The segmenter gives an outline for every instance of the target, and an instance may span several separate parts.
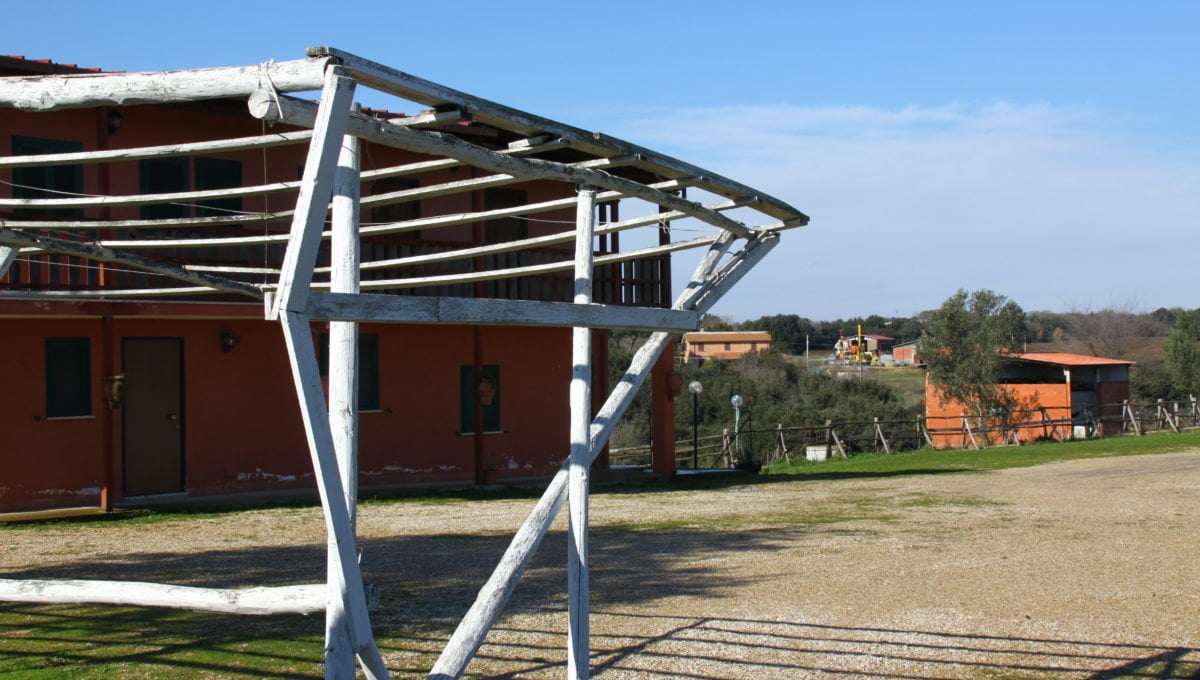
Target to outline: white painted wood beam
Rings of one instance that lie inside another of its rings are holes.
[[[333,189],[332,177],[336,166],[356,85],[354,80],[345,76],[344,71],[336,66],[327,70],[321,99],[313,125],[314,133],[304,167],[301,186],[275,297],[275,306],[269,313],[270,318],[276,318],[282,309],[297,312],[304,310]]]
[[[0,579],[0,601],[40,604],[105,604],[129,606],[156,607],[248,615],[308,614],[325,610],[325,584],[220,589],[151,583],[97,580],[26,580]]]
[[[715,173],[608,135],[583,130],[462,92],[397,70],[330,47],[315,47],[308,50],[310,56],[331,57],[348,68],[356,79],[366,85],[430,106],[452,104],[462,107],[474,120],[525,134],[545,132],[570,140],[575,147],[599,155],[641,155],[645,166],[667,176],[704,176],[706,190],[733,199],[751,197],[756,199],[762,212],[781,220],[808,219],[799,211],[782,201]]]
[[[71,108],[169,103],[246,96],[268,84],[280,92],[318,90],[323,86],[327,58],[317,57],[302,60],[271,62],[256,65],[138,73],[94,73],[60,76],[11,77],[0,79],[0,107],[10,106],[26,110],[46,111]]]
[[[256,286],[225,278],[199,272],[189,271],[183,267],[129,253],[118,252],[105,247],[22,232],[0,227],[0,244],[11,247],[36,247],[43,250],[65,254],[97,261],[116,263],[163,275],[177,280],[195,284],[215,290],[234,293],[261,300],[263,296],[262,290]]]
[[[591,328],[575,325],[572,336],[572,377],[569,389],[570,423],[570,442],[568,492],[569,519],[567,561],[568,583],[568,679],[587,680],[590,674],[589,599],[588,505],[590,456],[589,427],[591,420]],[[596,190],[590,187],[581,187],[578,192],[574,273],[574,306],[591,305],[592,291]]]
[[[352,536],[356,536],[356,521],[358,478],[358,401],[359,357],[358,324],[352,321],[338,321],[329,323],[329,415],[335,455],[344,493],[343,501],[349,516]],[[353,296],[358,293],[360,251],[358,234],[360,209],[359,146],[357,138],[347,135],[343,139],[334,180],[332,203],[331,288],[335,293]],[[327,548],[328,604],[326,620],[325,675],[327,680],[353,680],[355,672],[355,656],[349,632],[347,593],[336,545],[330,542]]]
[[[7,273],[11,266],[15,261],[19,252],[19,248],[15,246],[4,245],[0,245],[0,279]]]
[[[421,287],[437,286],[531,276],[571,270],[574,265],[570,260],[541,264],[484,271],[432,276],[366,280],[362,284],[363,290],[416,288]],[[716,240],[717,236],[712,236],[677,242],[669,244],[602,256],[595,258],[595,265],[607,264],[644,258],[690,249],[708,246]]]
[[[550,161],[499,154],[451,135],[396,126],[362,115],[352,115],[348,125],[349,132],[365,140],[419,153],[453,158],[477,167],[497,173],[506,173],[531,179],[544,179],[591,185],[615,191],[685,213],[700,220],[744,237],[749,233],[745,225],[685,199],[650,188],[643,184],[600,171]],[[284,122],[310,128],[315,122],[316,110],[312,102],[281,96],[276,101],[287,102],[280,113]],[[278,104],[269,113],[280,109]]]
[[[373,637],[351,521],[345,501],[345,491],[339,471],[309,319],[285,308],[277,315],[283,331],[318,489],[322,504],[328,537],[336,552],[344,587],[348,626],[351,643],[369,679],[388,678],[388,673]]]
[[[45,604],[105,604],[168,608],[250,615],[305,614],[322,611],[325,607],[325,584],[220,589],[137,582],[94,580],[22,580],[0,579],[0,601]]]
[[[86,164],[179,156],[183,155],[256,149],[298,144],[310,139],[312,135],[311,129],[254,136],[179,144],[48,154],[0,157],[0,167],[38,167],[55,165]]]
[[[363,293],[355,295],[312,292],[305,314],[315,320],[429,324],[458,324],[548,326],[576,326],[630,330],[663,330],[685,333],[696,329],[699,317],[692,311],[613,305],[490,299],[405,296]]]

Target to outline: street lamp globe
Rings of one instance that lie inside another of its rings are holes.
[[[690,382],[688,386],[688,390],[691,394],[696,395],[701,394],[703,387],[700,381],[695,380]]]
[[[744,402],[743,397],[739,394],[733,394],[730,400],[731,405],[736,409],[740,408]]]

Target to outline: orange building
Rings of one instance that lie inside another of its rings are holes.
[[[708,359],[737,359],[751,353],[769,351],[771,344],[771,335],[765,331],[747,331],[743,332],[695,332],[683,334],[682,362],[687,365],[700,365]]]
[[[189,301],[159,301],[155,291],[172,283],[150,274],[63,255],[21,254],[0,279],[0,429],[4,438],[0,512],[57,507],[115,504],[232,493],[312,491],[312,470],[279,325],[264,321],[262,305],[200,295]],[[567,385],[571,376],[571,329],[498,326],[362,325],[360,353],[360,476],[364,492],[391,485],[486,482],[547,475],[557,470],[568,449]],[[245,100],[210,101],[32,112],[0,107],[0,157],[151,146],[290,132],[286,124],[268,128],[247,114]],[[133,195],[295,182],[305,161],[306,144],[116,163],[0,168],[0,197],[31,198],[79,195]],[[533,220],[509,217],[363,240],[363,259],[397,258],[551,233],[575,216],[571,206]],[[0,208],[0,220],[132,220],[281,210],[295,203],[295,191],[194,203],[56,209]],[[575,195],[564,183],[529,181],[375,207],[363,206],[363,224],[509,207]],[[610,304],[670,305],[669,276],[662,256],[597,266],[594,300]],[[569,271],[447,287],[380,291],[404,294],[570,301],[573,283]],[[363,195],[402,191],[474,177],[472,167],[447,167],[412,176],[380,178],[363,184]],[[202,264],[248,271],[281,260],[282,244],[218,249]],[[505,148],[517,134],[461,119],[429,126],[492,148]],[[48,62],[0,56],[0,76],[89,72]],[[363,170],[423,160],[426,156],[364,143]],[[595,404],[606,398],[607,332],[594,333]],[[570,258],[571,243],[511,255],[510,267]],[[288,233],[286,220],[221,226],[230,238]],[[137,248],[138,233],[132,229],[102,236]],[[469,262],[431,266],[428,275],[471,270]],[[619,250],[616,235],[597,239],[600,254]],[[29,291],[62,293],[63,300],[22,299]],[[482,428],[476,427],[476,394],[485,403]],[[106,302],[107,289],[138,301]],[[602,214],[616,220],[616,201],[602,204]],[[172,253],[151,247],[136,251],[149,258]],[[663,380],[654,382],[656,403],[666,398]],[[574,160],[573,150],[550,151],[552,158]],[[486,376],[492,395],[477,391]],[[318,265],[330,262],[327,242]],[[324,336],[325,324],[314,324],[313,334]]]
[[[1122,402],[1129,398],[1129,367],[1135,362],[1093,356],[1054,352],[1048,353],[1018,353],[1007,356],[997,376],[997,384],[1014,398],[1016,413],[1006,414],[1013,426],[1007,436],[1026,442],[1047,438],[1068,439],[1080,434],[1105,436],[1120,433]],[[943,401],[938,394],[937,385],[926,382],[926,424],[936,448],[971,447],[970,435],[964,423],[965,406],[953,400]],[[999,429],[1004,417],[998,415],[981,423],[972,418],[965,419],[972,430],[988,429],[987,433],[973,432],[979,444],[1001,444],[1007,435]]]

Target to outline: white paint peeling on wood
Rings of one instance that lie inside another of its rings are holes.
[[[247,96],[266,83],[282,93],[321,89],[327,59],[315,58],[281,62],[270,62],[257,65],[139,73],[94,73],[60,76],[11,77],[0,79],[0,107],[9,106],[26,110],[45,111],[72,108],[167,103]]]
[[[157,607],[252,615],[307,614],[323,611],[325,607],[325,584],[227,589],[206,588],[137,582],[82,580],[24,580],[0,579],[0,601],[45,604],[103,604]]]

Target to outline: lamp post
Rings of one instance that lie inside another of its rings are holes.
[[[740,409],[744,402],[743,397],[739,394],[734,393],[731,397],[730,402],[735,412],[734,435],[734,445],[740,455],[740,442],[739,438],[740,420]]]
[[[689,382],[688,391],[692,394],[693,400],[693,470],[698,469],[698,397],[703,388],[702,383],[697,380]]]

